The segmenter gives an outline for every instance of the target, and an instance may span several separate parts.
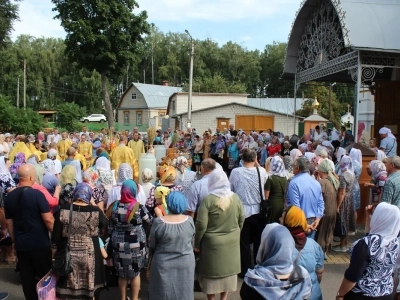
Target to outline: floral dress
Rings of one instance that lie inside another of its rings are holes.
[[[339,189],[345,189],[345,195],[343,200],[339,209],[339,213],[342,223],[343,223],[347,233],[351,232],[355,232],[355,219],[353,197],[353,191],[355,179],[355,174],[349,171],[344,171],[339,177],[339,183],[340,181]]]

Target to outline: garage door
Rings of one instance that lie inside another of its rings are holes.
[[[235,126],[238,131],[238,129],[242,129],[247,133],[253,130],[260,131],[260,130],[267,131],[265,130],[270,129],[274,130],[274,117],[272,116],[249,115],[248,115],[236,115],[235,122]]]

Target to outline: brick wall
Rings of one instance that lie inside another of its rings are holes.
[[[236,114],[241,115],[255,115],[274,116],[274,128],[271,128],[275,131],[280,131],[285,134],[291,135],[293,134],[294,124],[293,116],[286,117],[286,115],[276,114],[272,112],[264,111],[258,109],[235,104],[225,106],[216,108],[212,108],[198,112],[192,112],[192,127],[196,128],[197,132],[203,132],[209,128],[211,128],[214,132],[217,125],[217,118],[230,118],[230,123],[235,125],[235,118]],[[187,115],[183,115],[182,120],[185,128],[187,120]],[[296,134],[298,131],[298,118],[296,121]]]

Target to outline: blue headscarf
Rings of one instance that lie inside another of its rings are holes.
[[[187,199],[183,193],[178,191],[172,191],[168,196],[167,200],[167,204],[169,211],[173,214],[181,214],[185,212],[187,207]]]
[[[88,204],[89,204],[92,196],[92,188],[86,183],[78,183],[73,192],[73,193],[72,197],[73,201],[81,200]]]
[[[110,159],[110,158],[107,152],[104,151],[102,152],[98,155],[98,158],[102,157],[106,157],[109,161]]]

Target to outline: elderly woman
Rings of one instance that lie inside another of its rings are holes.
[[[280,224],[275,223],[273,224],[268,224],[263,231],[261,239],[261,245],[257,254],[256,260],[257,264],[253,269],[249,269],[246,274],[240,292],[241,299],[246,300],[285,299],[297,299],[302,300],[309,299],[311,294],[312,286],[310,275],[305,268],[297,265],[298,257],[293,263],[293,257],[296,249],[294,240],[288,229]]]
[[[57,250],[61,255],[66,246],[69,226],[71,226],[70,247],[71,263],[72,271],[68,276],[58,277],[56,291],[57,299],[88,299],[92,300],[95,294],[96,290],[102,287],[105,281],[103,269],[103,259],[101,255],[98,233],[107,229],[107,219],[102,211],[97,207],[89,204],[92,196],[92,190],[87,184],[81,183],[76,186],[72,197],[73,205],[72,224],[69,223],[70,204],[63,204],[55,215],[54,228],[52,234],[52,242],[57,245]]]
[[[323,159],[319,164],[318,169],[318,180],[321,186],[323,198],[325,204],[324,215],[319,224],[317,235],[316,239],[318,243],[322,248],[325,254],[329,249],[329,248],[332,243],[333,239],[333,235],[337,212],[337,193],[339,186],[339,180],[336,174],[334,173],[331,162],[327,159]]]
[[[147,168],[145,168],[142,172],[142,185],[146,198],[146,200],[149,196],[150,191],[154,186],[155,185],[151,182],[153,179],[153,173],[151,169]]]
[[[295,206],[290,206],[283,213],[280,220],[282,225],[286,226],[289,230],[294,240],[296,249],[293,254],[293,261],[297,260],[297,264],[305,268],[310,274],[312,285],[312,292],[309,300],[322,300],[322,292],[320,286],[320,284],[324,270],[324,254],[322,249],[312,238],[307,238],[306,233],[308,230],[308,224],[304,212],[299,208]]]
[[[344,275],[343,280],[336,297],[337,300],[348,299],[373,299],[390,300],[394,299],[393,294],[394,285],[393,274],[394,267],[399,254],[399,241],[397,237],[400,230],[400,212],[397,206],[386,203],[381,203],[376,206],[368,206],[366,209],[367,216],[366,223],[366,236],[354,242],[351,252],[350,264]]]
[[[383,188],[386,182],[388,176],[387,173],[385,164],[381,161],[377,160],[372,160],[367,168],[367,172],[371,175],[371,182],[369,183],[365,183],[364,186],[371,188],[372,194],[372,203],[379,203],[381,200]]]
[[[11,176],[15,179],[19,179],[16,177],[18,177],[17,173],[19,168],[22,164],[26,163],[26,157],[24,153],[22,152],[17,152],[14,158],[14,163],[10,165],[10,170]]]
[[[81,163],[79,160],[74,160],[69,164],[74,167],[75,171],[75,179],[77,183],[81,183],[83,180],[82,164]]]
[[[293,163],[299,158],[303,156],[303,153],[298,149],[292,149],[290,152],[290,156],[292,159]]]
[[[53,195],[55,191],[55,190],[59,184],[59,180],[56,175],[55,164],[53,160],[51,159],[45,159],[41,164],[44,170],[44,174],[42,184],[47,190],[51,195]]]
[[[209,195],[204,198],[201,203],[198,212],[196,224],[195,251],[199,253],[199,266],[200,282],[202,287],[202,291],[207,294],[208,300],[215,300],[215,294],[220,294],[220,300],[227,300],[229,292],[237,291],[237,274],[241,272],[240,259],[240,232],[244,222],[244,210],[238,195],[231,192],[230,183],[223,169],[217,168],[210,174],[208,182],[208,189]]]
[[[129,179],[122,182],[121,195],[121,200],[117,201],[113,204],[109,224],[109,234],[111,238],[112,253],[108,254],[113,257],[113,264],[116,269],[121,300],[127,299],[127,286],[129,280],[131,285],[131,299],[137,300],[140,288],[140,272],[147,264],[146,238],[146,234],[142,223],[152,224],[152,218],[145,206],[141,205],[137,200],[138,185],[133,180]]]
[[[197,180],[197,173],[188,169],[188,160],[183,156],[179,156],[176,160],[175,165],[176,170],[177,168],[177,176],[175,182],[175,184],[181,186],[183,190],[182,192],[183,192],[186,196],[192,184]]]
[[[168,187],[171,191],[179,191],[183,192],[183,188],[179,185],[175,185],[176,175],[177,177],[176,172],[177,173],[175,168],[171,166],[163,166],[165,167],[161,167],[159,171],[160,177],[159,185]],[[156,206],[155,191],[156,186],[150,189],[149,196],[146,201],[146,207],[153,216],[154,214],[154,210]]]
[[[286,169],[282,160],[279,156],[273,156],[271,163],[271,171],[272,175],[268,177],[268,178],[264,186],[265,199],[268,203],[267,224],[278,222],[282,214],[284,207],[284,200],[286,187],[288,182]]]
[[[152,258],[150,270],[149,291],[149,300],[159,300],[194,299],[193,289],[195,260],[191,242],[195,232],[193,220],[191,217],[182,214],[186,211],[187,203],[187,198],[180,192],[175,191],[169,194],[167,204],[169,214],[155,219],[152,226],[150,234],[150,253]]]
[[[346,149],[342,148],[343,147],[338,147],[335,154],[336,158],[335,172],[336,174],[340,174],[340,162],[342,157],[347,154]]]
[[[36,174],[36,181],[38,184],[42,184],[44,173],[44,169],[39,163],[39,157],[34,154],[33,154],[28,158],[27,163],[27,164],[31,164],[35,168]]]
[[[59,182],[61,187],[61,189],[59,199],[59,203],[60,205],[69,203],[72,198],[73,192],[77,184],[76,177],[75,169],[72,165],[68,165],[63,168],[63,169],[61,173]]]
[[[343,224],[346,231],[346,235],[339,237],[341,238],[340,245],[332,248],[333,251],[340,252],[346,252],[350,249],[347,246],[347,234],[350,232],[355,232],[355,219],[353,197],[353,190],[354,186],[355,178],[352,160],[348,155],[343,155],[340,161],[340,170],[339,183],[340,181],[337,197],[337,212],[339,212],[339,216],[341,219],[341,223]]]
[[[283,160],[285,166],[287,177],[288,180],[292,178],[294,176],[293,171],[293,161],[291,157],[289,156],[285,156],[284,155]]]

